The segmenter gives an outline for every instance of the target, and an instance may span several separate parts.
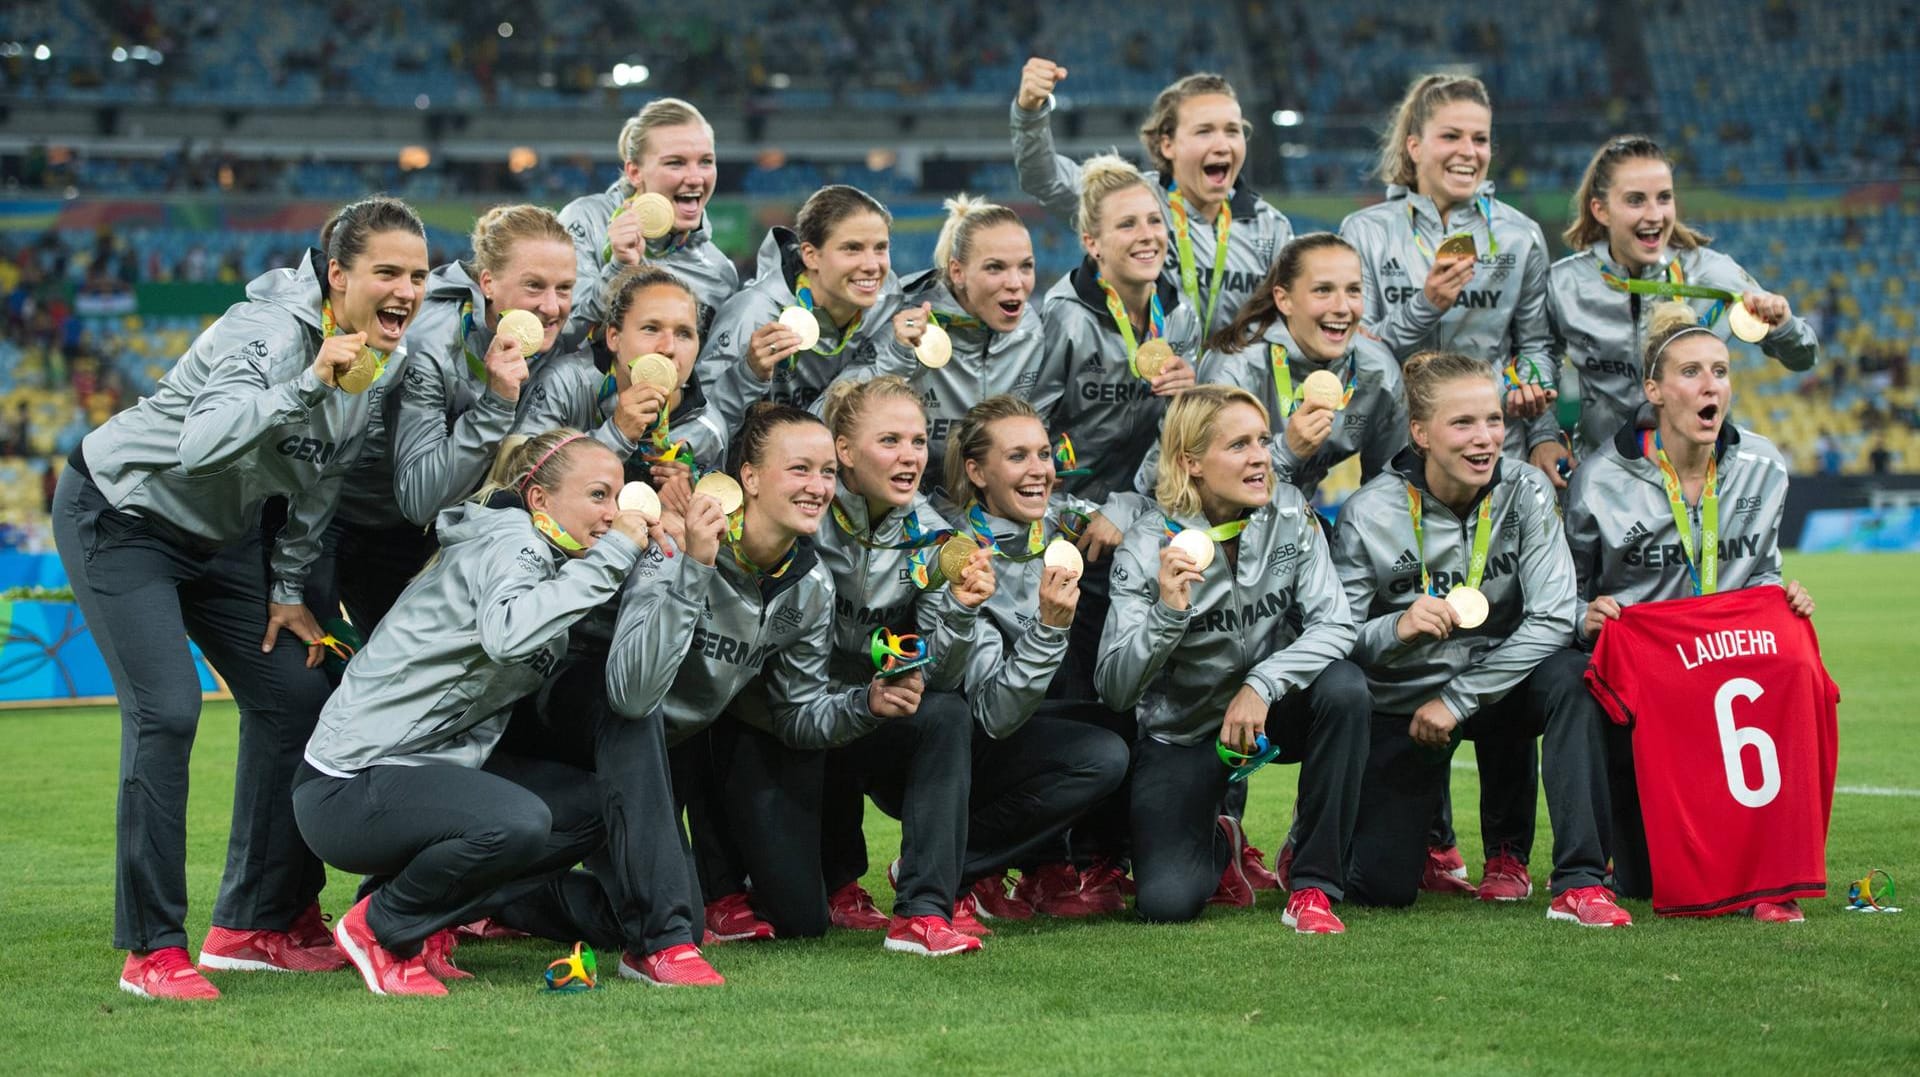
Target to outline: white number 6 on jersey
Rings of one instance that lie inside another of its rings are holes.
[[[1778,754],[1774,741],[1765,731],[1757,728],[1740,728],[1735,723],[1732,705],[1735,699],[1750,702],[1760,698],[1764,692],[1759,684],[1749,678],[1734,678],[1724,683],[1716,693],[1714,703],[1718,731],[1729,792],[1740,805],[1750,808],[1761,808],[1772,802],[1780,791],[1781,781]],[[1757,753],[1761,780],[1758,788],[1748,787],[1741,758],[1743,750],[1751,746]]]

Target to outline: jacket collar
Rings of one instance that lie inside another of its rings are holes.
[[[1255,216],[1261,196],[1246,183],[1243,176],[1241,181],[1230,193],[1227,205],[1235,221],[1249,220]],[[1171,193],[1175,182],[1170,171],[1158,173],[1158,181],[1163,192]]]
[[[1425,456],[1409,444],[1393,458],[1388,469],[1403,481],[1410,484],[1425,497],[1433,497],[1425,476]],[[1475,496],[1469,507],[1477,506],[1482,499],[1492,497],[1504,478],[1505,457],[1496,450],[1496,458],[1489,482]],[[1443,504],[1434,497],[1435,504]]]
[[[1654,409],[1650,403],[1643,403],[1636,408],[1634,414],[1614,435],[1614,445],[1624,461],[1645,461],[1640,433],[1656,428],[1656,419]],[[1730,420],[1724,423],[1716,439],[1714,454],[1716,462],[1724,460],[1727,452],[1739,445],[1741,438],[1739,430]]]
[[[1118,336],[1119,331],[1109,314],[1105,294],[1098,283],[1099,269],[1089,255],[1071,272],[1071,285],[1076,299],[1102,316],[1095,322],[1104,331]],[[1163,275],[1156,279],[1155,290],[1160,299],[1163,312],[1170,318],[1182,301],[1177,287]]]

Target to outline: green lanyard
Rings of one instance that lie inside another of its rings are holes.
[[[1170,190],[1168,195],[1170,214],[1173,218],[1177,256],[1179,261],[1182,292],[1197,314],[1201,309],[1195,259],[1189,234],[1189,214],[1176,183]],[[1232,221],[1230,204],[1223,203],[1215,221],[1216,245],[1208,298],[1202,323],[1203,336],[1211,325],[1221,293],[1228,247],[1227,243]]]
[[[1242,533],[1249,522],[1248,518],[1243,517],[1206,528],[1201,531],[1217,543],[1224,543],[1235,539]],[[1170,539],[1181,532],[1191,529],[1169,517],[1163,517],[1163,537]]]
[[[321,334],[323,341],[337,334],[338,328],[332,311],[330,299],[323,299]],[[383,375],[392,353],[384,353],[370,347],[363,347],[363,352],[371,353],[375,358],[375,374],[369,383],[376,381]]]
[[[830,504],[831,515],[841,530],[863,547],[868,549],[891,550],[917,550],[940,545],[952,534],[944,529],[929,532],[922,529],[915,514],[909,514],[904,520],[906,541],[895,543],[884,543],[875,540],[870,532],[858,529],[836,498]]]
[[[1489,194],[1476,196],[1475,201],[1482,213],[1487,225],[1488,243],[1487,256],[1497,255],[1499,248],[1493,226],[1493,200]],[[1407,205],[1410,229],[1415,245],[1431,264],[1437,255],[1435,250],[1420,236],[1417,221],[1417,209],[1410,200]]]
[[[821,351],[817,344],[811,351],[821,356],[830,357],[839,355],[858,332],[864,319],[863,310],[846,329],[839,342],[831,351]],[[795,288],[795,294],[799,305],[810,313],[816,309],[809,277],[803,272],[797,277]],[[797,355],[788,358],[789,364],[797,362]]]
[[[1595,263],[1605,284],[1611,289],[1628,294],[1708,299],[1716,302],[1702,318],[1701,324],[1711,326],[1720,317],[1728,303],[1740,301],[1740,294],[1727,290],[1685,283],[1684,272],[1677,258],[1669,263],[1666,270],[1666,281],[1656,281],[1624,277],[1596,258]]]
[[[1025,554],[1011,553],[1000,546],[987,521],[983,508],[976,502],[967,509],[967,516],[970,529],[983,546],[994,551],[995,555],[1004,557],[1016,563],[1028,562],[1044,553],[1046,546],[1043,521],[1035,519],[1029,527]]]
[[[1284,345],[1270,344],[1269,349],[1279,413],[1282,418],[1290,417],[1304,399],[1304,384],[1296,388],[1293,384],[1287,360],[1288,352]],[[1350,356],[1342,399],[1337,410],[1343,409],[1349,404],[1357,386],[1357,362],[1355,357]]]
[[[1096,281],[1104,293],[1107,307],[1119,333],[1124,341],[1129,370],[1136,378],[1141,376],[1135,361],[1139,345],[1123,302],[1113,287],[1105,281],[1103,275],[1096,275]],[[1147,329],[1147,340],[1162,338],[1165,333],[1165,315],[1157,289],[1151,293],[1149,307],[1149,323]]]
[[[1718,541],[1719,519],[1717,492],[1717,463],[1710,455],[1699,505],[1701,520],[1700,547],[1697,554],[1692,539],[1692,530],[1684,503],[1681,479],[1665,453],[1657,432],[1650,431],[1642,434],[1643,453],[1650,447],[1661,472],[1670,508],[1696,596],[1717,593]]]
[[[1491,492],[1481,499],[1471,547],[1465,586],[1478,589],[1483,579],[1488,555],[1491,526]],[[1415,548],[1420,560],[1422,590],[1429,595],[1435,595],[1424,552],[1423,503],[1419,491],[1410,483],[1406,483],[1409,511],[1415,538]]]

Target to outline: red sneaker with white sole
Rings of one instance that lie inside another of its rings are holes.
[[[856,880],[847,884],[830,894],[828,900],[831,924],[844,929],[860,931],[881,931],[889,929],[889,921],[887,916],[879,912],[871,896]]]
[[[319,904],[315,903],[309,906],[298,915],[288,929],[288,933],[298,947],[310,950],[330,950],[338,953],[338,948],[333,936],[329,919],[323,912]],[[345,954],[339,954],[342,968],[346,963]]]
[[[622,978],[646,983],[658,987],[708,987],[724,985],[725,980],[706,960],[697,948],[690,944],[679,944],[637,959],[629,952],[623,952],[617,971]]]
[[[1025,871],[1015,889],[1015,896],[1025,900],[1037,911],[1045,915],[1063,918],[1074,918],[1098,915],[1109,910],[1085,894],[1083,878],[1071,864],[1053,863]]]
[[[1463,858],[1455,845],[1442,848],[1429,848],[1419,889],[1426,892],[1474,896],[1479,892],[1469,879]]]
[[[140,998],[165,1000],[210,1000],[220,998],[219,990],[195,969],[184,947],[167,947],[144,953],[129,953],[120,976],[119,988]]]
[[[1332,911],[1330,901],[1321,889],[1309,887],[1293,892],[1283,915],[1283,923],[1301,934],[1335,934],[1344,933],[1344,924]]]
[[[1237,907],[1252,907],[1255,902],[1254,890],[1245,873],[1243,857],[1237,853],[1245,844],[1238,820],[1228,815],[1220,815],[1216,821],[1225,833],[1231,849],[1235,850],[1222,873],[1216,892],[1209,899],[1209,904]]]
[[[1585,927],[1601,927],[1632,926],[1631,914],[1616,904],[1612,893],[1602,886],[1595,885],[1570,889],[1554,897],[1547,912],[1547,919],[1573,922]]]
[[[472,979],[472,974],[454,965],[453,956],[458,943],[454,930],[446,929],[429,936],[423,945],[422,952],[426,969],[437,979],[442,981]]]
[[[933,957],[978,951],[983,946],[979,939],[956,931],[949,922],[936,916],[894,917],[890,922],[884,946],[887,950]]]
[[[335,937],[342,951],[359,971],[370,990],[376,995],[441,996],[448,994],[446,987],[425,969],[425,951],[411,958],[399,958],[380,945],[365,918],[370,897],[361,899],[340,920],[335,930]]]
[[[1243,829],[1240,856],[1242,869],[1251,887],[1257,891],[1282,889],[1282,882],[1278,874],[1267,867],[1263,851],[1247,842]]]
[[[955,931],[977,938],[990,937],[994,932],[984,924],[978,914],[977,902],[970,889],[955,902],[953,915],[950,922]]]
[[[1779,903],[1761,902],[1751,907],[1751,915],[1756,922],[1777,923],[1805,923],[1805,916],[1795,899]]]
[[[740,941],[760,941],[773,939],[775,935],[773,926],[758,916],[752,909],[746,891],[727,895],[707,905],[705,911],[705,927],[710,942],[721,943]]]
[[[1524,900],[1531,896],[1532,884],[1526,864],[1510,854],[1501,852],[1489,858],[1484,866],[1482,879],[1478,889],[1478,898],[1483,901],[1515,902]]]
[[[301,947],[289,931],[242,930],[216,926],[210,927],[203,941],[198,963],[202,968],[229,971],[318,972],[334,971],[346,967],[346,958],[334,944],[312,948]]]
[[[969,892],[973,900],[975,913],[984,919],[1027,920],[1034,916],[1035,910],[1032,905],[1013,892],[1014,886],[1005,872],[998,876],[982,878],[974,883]]]

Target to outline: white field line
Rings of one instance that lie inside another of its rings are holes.
[[[1854,785],[1836,785],[1835,794],[1877,797],[1920,798],[1920,789],[1880,786]],[[1451,765],[1454,770],[1473,771],[1477,769],[1473,762],[1464,760],[1454,760]]]

